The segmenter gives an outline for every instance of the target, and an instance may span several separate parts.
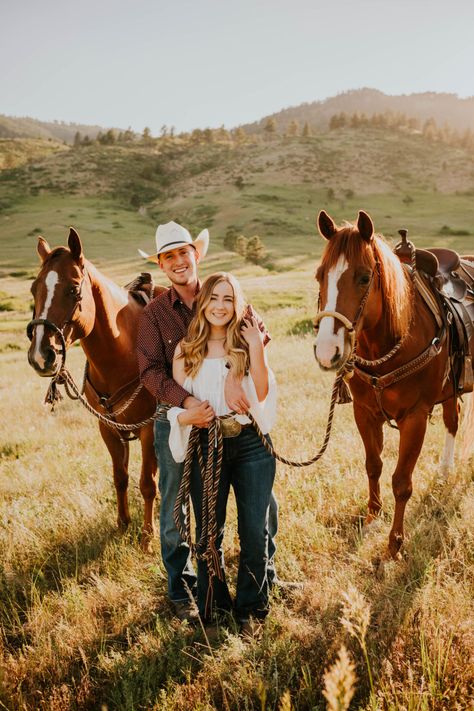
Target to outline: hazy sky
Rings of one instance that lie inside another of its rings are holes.
[[[14,0],[0,0],[0,113],[124,128],[129,126],[140,132],[146,125],[157,135],[162,124],[174,125],[178,131],[224,124],[228,128],[251,121],[291,105],[327,98],[345,90],[368,86],[392,94],[432,91],[456,93],[463,97],[474,95],[474,0],[187,0]]]

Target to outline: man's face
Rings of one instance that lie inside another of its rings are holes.
[[[184,245],[164,253],[159,256],[159,264],[161,269],[172,283],[179,286],[186,286],[197,282],[197,265],[199,261],[199,254],[192,245]]]

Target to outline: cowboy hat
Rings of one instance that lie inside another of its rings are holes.
[[[206,255],[209,244],[209,230],[205,229],[201,231],[194,242],[188,230],[175,222],[172,221],[164,225],[159,225],[156,231],[156,254],[149,255],[140,249],[138,250],[141,256],[148,261],[159,263],[159,255],[188,244],[193,246],[199,254],[201,259]]]

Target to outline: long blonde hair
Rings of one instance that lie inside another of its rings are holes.
[[[242,377],[247,370],[249,361],[248,347],[241,335],[240,328],[246,305],[245,299],[239,283],[232,274],[219,272],[208,276],[203,283],[196,301],[196,312],[191,322],[186,336],[181,343],[181,353],[180,357],[184,359],[184,370],[187,376],[193,377],[197,374],[208,351],[208,341],[210,333],[210,325],[206,318],[204,313],[207,306],[210,302],[213,291],[216,285],[222,282],[228,282],[233,290],[234,302],[234,313],[230,321],[227,325],[226,338],[224,344],[227,361],[233,372],[238,377]]]

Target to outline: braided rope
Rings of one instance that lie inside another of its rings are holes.
[[[245,414],[251,421],[263,445],[268,452],[279,461],[287,465],[294,467],[306,467],[316,462],[322,457],[326,450],[329,442],[333,421],[335,405],[337,401],[340,386],[346,372],[339,370],[334,382],[330,404],[327,424],[323,443],[315,456],[308,460],[304,461],[298,461],[290,460],[278,454],[267,440],[263,434],[259,426],[250,412]]]
[[[209,581],[205,606],[206,616],[211,613],[213,598],[213,590],[212,581],[215,576],[222,581],[223,577],[217,545],[218,532],[216,510],[223,456],[223,440],[219,417],[209,424],[208,433],[208,448],[207,459],[204,464],[200,438],[200,429],[196,427],[192,428],[189,439],[184,466],[183,473],[173,511],[173,515],[176,527],[181,537],[188,545],[192,554],[198,559],[206,562],[208,571]],[[191,526],[190,496],[192,469],[195,451],[197,455],[202,482],[201,521],[201,528],[199,540],[194,543],[192,539]],[[215,457],[215,450],[214,444],[218,450]]]
[[[73,400],[79,400],[83,406],[101,422],[110,427],[118,430],[130,432],[139,429],[152,423],[155,419],[155,415],[136,423],[132,424],[117,423],[116,421],[106,416],[94,409],[82,394],[79,389],[70,373],[66,368],[62,368],[54,380],[61,379],[65,386],[66,392],[70,398],[70,390],[74,393]]]
[[[141,382],[133,392],[127,401],[119,408],[113,412],[115,417],[121,414],[134,402],[136,398],[143,388],[143,384]]]

